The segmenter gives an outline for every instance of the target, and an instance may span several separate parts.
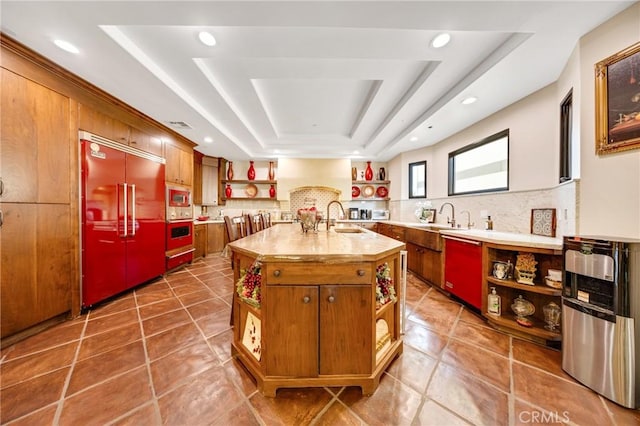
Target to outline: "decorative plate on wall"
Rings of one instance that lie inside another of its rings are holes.
[[[360,194],[360,188],[356,186],[352,186],[352,197],[355,198],[359,196]]]
[[[556,209],[531,209],[531,234],[544,236],[555,237],[556,231]]]
[[[256,197],[258,190],[257,186],[254,184],[248,184],[245,189],[245,195],[246,193],[247,197],[252,198]]]
[[[381,198],[386,198],[388,194],[388,192],[387,188],[383,186],[379,186],[376,191],[376,195]]]
[[[364,186],[362,190],[363,195],[365,198],[369,198],[373,196],[375,193],[375,188],[371,185],[366,185],[368,186]]]

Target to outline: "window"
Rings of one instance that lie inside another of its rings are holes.
[[[426,198],[426,161],[419,162],[409,163],[409,198]]]
[[[454,195],[508,190],[509,129],[497,133],[478,142],[449,153],[448,176],[448,195]]]
[[[572,179],[571,166],[572,123],[572,88],[562,102],[560,108],[560,153],[559,157],[560,161],[559,168],[559,182],[561,183]]]

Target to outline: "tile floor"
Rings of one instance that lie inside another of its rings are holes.
[[[560,368],[561,353],[498,333],[465,308],[410,275],[407,286],[408,316],[404,353],[389,367],[373,397],[363,397],[359,388],[279,389],[276,399],[263,397],[246,371],[230,355],[231,330],[228,322],[233,281],[228,259],[213,255],[169,276],[132,291],[76,319],[57,326],[2,350],[0,423],[16,425],[160,425],[250,424],[283,425],[509,425],[536,424],[621,425],[640,424],[640,412],[621,408],[573,381]]]

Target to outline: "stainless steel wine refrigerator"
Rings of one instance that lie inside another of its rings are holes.
[[[563,340],[562,367],[571,376],[603,396],[625,407],[636,408],[640,406],[640,323],[640,240],[611,239],[603,237],[573,237],[564,237],[563,252],[564,257],[562,322]]]

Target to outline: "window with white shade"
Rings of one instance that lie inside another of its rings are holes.
[[[450,153],[449,155],[448,195],[455,195],[508,190],[509,173],[509,130],[507,129],[482,140]]]

